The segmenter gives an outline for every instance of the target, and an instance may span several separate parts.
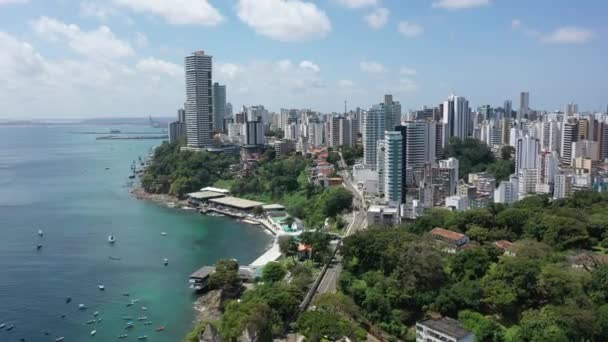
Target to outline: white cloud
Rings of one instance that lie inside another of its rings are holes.
[[[584,28],[569,26],[571,27],[565,27],[559,28],[549,34],[543,38],[543,41],[547,43],[560,44],[584,44],[590,42],[595,36],[594,31]]]
[[[400,70],[400,74],[406,76],[413,76],[417,75],[417,71],[415,69],[407,67],[401,67]]]
[[[146,114],[161,115],[171,114],[183,99],[183,78],[175,76],[178,71],[168,63],[150,57],[133,66],[116,60],[102,60],[87,58],[70,59],[62,58],[49,59],[43,56],[31,45],[3,32],[0,32],[0,77],[0,102],[3,106],[0,116],[7,118],[33,118],[90,117],[126,115],[138,116]]]
[[[386,72],[386,69],[384,65],[378,62],[372,61],[364,61],[360,63],[360,69],[363,71],[367,73],[376,73],[374,74],[382,73]]]
[[[320,72],[320,67],[316,64],[312,62],[308,61],[304,60],[306,61],[302,61],[299,65],[300,68],[310,70],[316,72]]]
[[[11,4],[24,4],[29,2],[29,0],[0,0],[0,5]]]
[[[135,37],[135,42],[136,46],[141,48],[144,47],[148,46],[149,41],[146,35],[140,32],[136,32]]]
[[[490,4],[490,0],[440,0],[433,3],[431,7],[437,8],[441,8],[451,10],[455,10],[473,8],[479,7],[486,6]]]
[[[31,23],[35,32],[42,37],[51,41],[66,43],[73,51],[92,59],[116,59],[130,56],[134,54],[134,50],[128,42],[116,38],[108,26],[101,26],[95,30],[91,31],[82,31],[79,26],[72,24],[66,24],[55,19],[46,17],[42,17]]]
[[[235,78],[240,71],[240,69],[238,65],[230,63],[226,63],[222,64],[218,64],[217,67],[220,73],[224,75],[225,78],[231,79]]]
[[[128,8],[136,12],[145,13],[149,13],[163,17],[171,24],[179,25],[196,24],[206,26],[215,26],[221,23],[224,19],[220,12],[206,0],[114,0],[114,4]]]
[[[346,88],[350,88],[355,86],[355,84],[353,81],[344,79],[343,80],[339,80],[337,83],[339,87]]]
[[[104,20],[108,18],[117,14],[116,8],[110,6],[106,3],[95,2],[91,1],[84,1],[80,3],[80,15],[87,17],[94,17],[99,19]]]
[[[338,2],[339,3],[347,7],[352,8],[360,8],[365,7],[374,6],[378,4],[378,0],[337,0]]]
[[[383,8],[377,8],[372,12],[364,17],[364,19],[370,27],[375,29],[379,29],[385,26],[388,21],[390,13],[389,9]]]
[[[152,57],[147,57],[147,58],[140,60],[136,65],[137,70],[148,73],[155,74],[164,74],[177,79],[182,80],[184,72],[182,67],[176,64],[162,60]]]
[[[424,33],[424,29],[421,25],[414,23],[405,21],[401,21],[399,24],[398,28],[400,33],[405,36],[411,38],[419,36]]]
[[[529,37],[536,39],[543,43],[556,44],[583,44],[588,43],[595,38],[596,34],[593,30],[586,28],[571,26],[562,27],[546,34],[536,29],[531,28],[526,25],[519,19],[513,19],[510,27],[515,31],[518,31]]]
[[[237,7],[237,13],[240,19],[249,26],[253,28],[258,34],[277,40],[285,42],[304,41],[323,37],[331,31],[331,23],[325,12],[318,8],[314,3],[298,0],[239,0]]]

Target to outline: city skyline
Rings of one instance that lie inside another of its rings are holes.
[[[494,0],[419,0],[407,4],[394,0],[333,0],[325,1],[241,0],[232,2],[183,0],[179,1],[63,1],[55,4],[33,0],[1,0],[0,5],[0,49],[9,52],[0,58],[0,101],[3,105],[0,119],[117,117],[122,116],[169,116],[184,102],[183,57],[197,50],[204,50],[214,57],[214,82],[227,85],[227,101],[235,106],[262,104],[271,111],[287,108],[310,108],[324,112],[342,112],[345,99],[350,107],[370,108],[383,94],[393,94],[405,111],[437,105],[451,93],[466,97],[474,108],[487,104],[497,108],[510,99],[517,110],[521,92],[530,92],[529,109],[562,110],[572,101],[583,111],[606,111],[604,75],[607,31],[601,13],[605,13],[605,4],[595,1],[580,2],[572,13],[570,1],[538,1],[531,5],[522,0],[506,2]],[[267,20],[278,14],[290,20]]]

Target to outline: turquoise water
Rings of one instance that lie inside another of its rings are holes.
[[[0,323],[16,326],[11,332],[0,330],[0,341],[52,341],[63,335],[66,341],[115,341],[118,335],[125,333],[123,316],[139,317],[146,316],[154,323],[147,327],[137,320],[126,341],[135,340],[138,335],[148,335],[148,341],[179,341],[192,326],[194,297],[187,285],[187,276],[200,266],[213,263],[221,258],[236,258],[243,264],[248,264],[261,254],[271,242],[271,237],[259,227],[244,225],[226,218],[206,217],[193,212],[166,208],[132,198],[127,185],[131,162],[139,156],[145,156],[159,140],[96,141],[94,135],[70,134],[74,131],[91,131],[108,132],[110,127],[93,126],[85,127],[0,127]],[[95,311],[99,311],[100,323],[86,325]],[[145,127],[118,127],[124,131],[150,131]],[[106,240],[109,234],[116,235],[117,243],[111,246]],[[132,299],[141,299],[132,308],[125,305]],[[88,310],[78,311],[78,303],[86,304]],[[155,327],[166,326],[165,332],[154,332]],[[44,230],[44,237],[39,238],[36,233],[39,228]],[[99,282],[105,285],[105,292],[96,288]],[[163,258],[169,258],[168,268],[163,266]],[[42,251],[35,251],[38,243],[43,245]],[[96,329],[96,336],[89,336],[89,331]],[[70,304],[65,303],[67,297],[73,297]],[[110,255],[122,260],[109,260]]]

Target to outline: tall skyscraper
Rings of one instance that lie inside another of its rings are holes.
[[[331,117],[331,119],[329,122],[329,136],[328,143],[329,147],[336,148],[336,149],[341,146],[353,146],[355,137],[353,137],[352,120],[348,118],[341,116]]]
[[[558,124],[556,121],[550,120],[552,121],[547,121],[542,123],[541,142],[542,151],[546,151],[550,152],[555,151],[559,151],[560,149],[561,136]]]
[[[185,110],[180,108],[179,110],[178,108],[178,121],[185,124],[186,122],[186,114]]]
[[[367,167],[375,171],[377,167],[377,142],[383,138],[385,127],[385,106],[383,105],[373,105],[363,116],[363,125],[362,129],[364,152],[364,162]]]
[[[213,127],[214,131],[219,132],[223,131],[223,121],[226,116],[226,86],[218,83],[213,83],[213,103],[214,107],[213,114]]]
[[[199,148],[211,147],[213,143],[212,130],[213,132],[213,107],[212,84],[212,56],[207,55],[202,51],[198,51],[185,58],[186,104],[185,102],[186,120],[186,127],[187,143],[188,147]]]
[[[394,129],[401,134],[402,140],[402,145],[401,150],[402,154],[401,161],[402,159],[401,176],[401,183],[403,189],[401,195],[401,203],[406,203],[407,187],[408,182],[407,161],[407,126],[398,126]]]
[[[516,173],[524,169],[536,169],[537,167],[538,156],[540,152],[540,143],[538,139],[526,135],[526,136],[517,140],[516,151],[516,157],[515,161],[516,167]]]
[[[602,161],[608,159],[608,123],[604,122],[598,124],[596,134],[597,139],[599,146],[599,150],[600,150],[599,154],[601,162]]]
[[[433,163],[437,160],[435,142],[436,144],[436,125],[434,122],[423,120],[408,122],[405,123],[406,129],[406,150],[405,152],[407,168],[414,169],[419,169],[424,167],[425,163]]]
[[[578,125],[574,122],[565,122],[562,126],[561,153],[561,161],[562,165],[570,166],[572,162],[572,143],[577,141],[578,135]]]
[[[386,128],[392,130],[396,127],[401,125],[401,118],[402,112],[401,103],[393,101],[393,95],[385,95],[384,101],[385,113],[385,124]]]
[[[511,119],[513,118],[512,109],[512,101],[510,100],[506,100],[504,103],[505,118],[507,119]]]
[[[454,95],[450,95],[447,101],[444,102],[443,109],[443,124],[444,128],[443,135],[443,147],[448,143],[450,138],[455,137],[463,140],[470,136],[472,132],[472,124],[470,108],[467,100],[463,97]]]
[[[573,102],[570,102],[570,103],[566,105],[565,112],[566,117],[570,117],[577,113],[578,113],[578,105]]]
[[[401,205],[403,188],[402,179],[402,136],[400,132],[394,131],[385,131],[384,164],[384,188],[385,200],[394,205]]]
[[[518,121],[521,121],[527,117],[529,113],[529,93],[527,92],[522,92],[520,95],[520,108],[517,114],[518,115],[517,117]]]

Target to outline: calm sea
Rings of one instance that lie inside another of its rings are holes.
[[[74,132],[109,132],[110,127],[96,126],[52,126],[46,127],[0,127],[0,322],[15,326],[12,331],[0,330],[0,341],[52,341],[63,335],[66,341],[115,341],[118,335],[129,333],[127,340],[136,340],[137,336],[148,335],[148,341],[180,341],[192,325],[194,296],[188,288],[187,276],[200,266],[213,263],[221,258],[235,258],[246,265],[261,254],[271,241],[271,237],[259,228],[238,223],[229,219],[205,217],[193,212],[164,208],[152,203],[136,200],[130,195],[128,185],[131,162],[141,156],[146,156],[159,140],[96,140],[96,135],[74,134]],[[123,316],[134,317],[135,328],[125,331]],[[122,126],[121,131],[151,131],[148,127]],[[102,322],[86,324],[97,310]],[[146,327],[135,319],[144,316],[153,324]],[[106,241],[109,234],[115,235],[117,242],[112,246]],[[138,303],[130,307],[125,306],[132,299],[139,299]],[[165,332],[154,332],[155,327],[166,326]],[[87,310],[78,310],[78,304],[86,304]],[[169,258],[168,268],[163,266],[163,258]],[[105,291],[99,291],[97,284],[105,284]],[[45,230],[42,238],[37,236],[38,229]],[[40,251],[35,250],[38,243],[44,245]],[[97,331],[96,336],[88,336],[93,329]],[[66,304],[66,297],[71,297],[73,302]]]

